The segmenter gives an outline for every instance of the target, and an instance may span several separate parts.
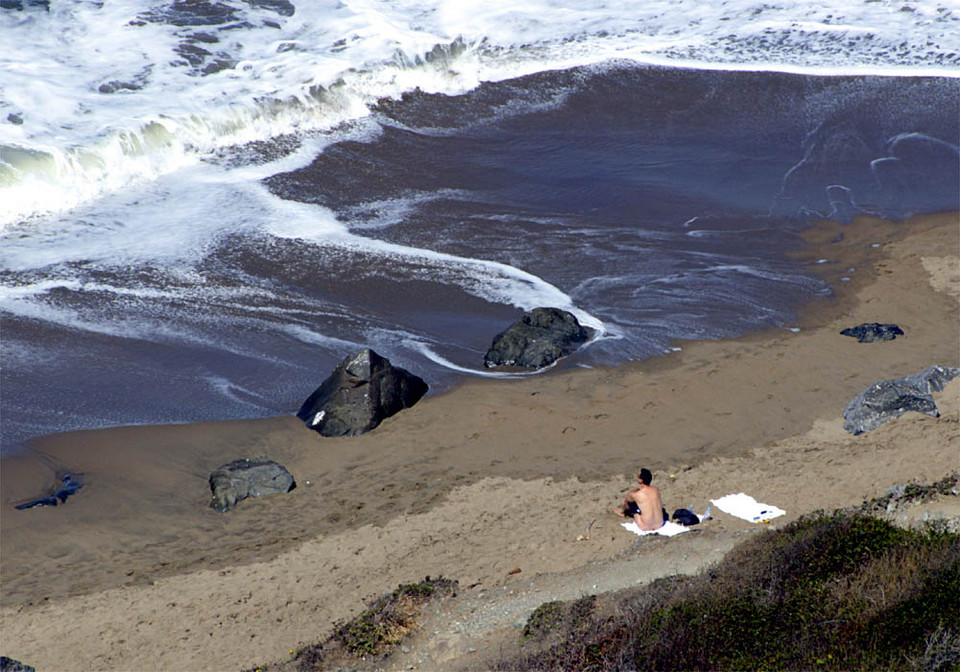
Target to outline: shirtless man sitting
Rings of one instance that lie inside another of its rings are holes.
[[[637,477],[638,487],[629,491],[623,501],[622,507],[613,508],[613,511],[622,517],[632,517],[640,529],[646,531],[658,530],[668,517],[662,505],[661,493],[657,487],[650,485],[652,478],[652,473],[643,467]]]

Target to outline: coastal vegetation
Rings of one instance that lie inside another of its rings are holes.
[[[696,576],[664,578],[646,587],[624,591],[592,614],[587,628],[581,612],[577,618],[564,617],[576,609],[575,603],[562,608],[551,606],[553,629],[531,628],[541,634],[541,646],[529,647],[530,633],[524,632],[529,651],[499,664],[503,670],[918,670],[931,671],[960,670],[960,536],[942,524],[928,524],[924,530],[907,530],[862,512],[840,512],[814,514],[740,544],[715,567]]]
[[[695,576],[669,576],[644,586],[571,600],[545,602],[531,613],[513,646],[506,646],[492,667],[502,670],[626,671],[643,670],[915,670],[941,672],[960,670],[960,537],[953,521],[932,521],[912,530],[898,526],[886,519],[902,504],[957,494],[957,472],[935,483],[892,488],[887,494],[854,508],[809,514],[778,530],[767,530],[739,544],[717,564]],[[456,597],[456,581],[426,577],[422,582],[403,585],[376,600],[359,616],[338,626],[324,642],[306,646],[269,670],[361,670],[381,668],[418,628],[426,604]]]
[[[312,670],[349,669],[365,660],[381,658],[391,651],[392,647],[400,644],[407,635],[417,627],[421,608],[433,599],[454,595],[458,585],[456,581],[440,577],[432,578],[428,576],[419,582],[399,585],[395,590],[374,600],[363,613],[353,619],[337,625],[333,634],[323,642],[306,646],[295,653],[280,669],[289,670]],[[273,666],[261,666],[253,669],[263,671],[277,669]]]

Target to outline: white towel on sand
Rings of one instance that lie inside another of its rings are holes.
[[[755,523],[768,522],[770,519],[785,515],[785,511],[774,506],[757,502],[754,498],[743,493],[726,495],[717,500],[710,500],[717,508],[733,516]]]
[[[671,521],[666,521],[662,527],[656,530],[645,531],[640,529],[635,521],[621,523],[625,529],[638,535],[643,536],[650,534],[656,534],[664,536],[674,536],[681,533],[689,531],[689,528]]]

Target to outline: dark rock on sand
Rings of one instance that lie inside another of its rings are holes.
[[[209,483],[212,492],[211,507],[220,512],[231,510],[243,499],[271,494],[282,494],[290,491],[296,487],[295,479],[283,466],[266,457],[259,457],[238,459],[218,467],[209,477]]]
[[[939,413],[931,393],[942,391],[948,382],[960,374],[960,368],[941,366],[932,366],[922,372],[898,379],[878,381],[863,391],[849,403],[843,411],[844,427],[848,432],[857,435],[871,430],[910,411],[916,411],[934,417],[939,417]]]
[[[843,329],[840,334],[857,338],[859,342],[863,343],[894,340],[899,335],[905,335],[900,327],[895,324],[864,323],[857,326]]]
[[[16,506],[19,511],[36,507],[56,506],[65,502],[69,496],[76,494],[84,485],[77,480],[78,474],[67,474],[60,479],[61,484],[59,488],[54,491],[52,495],[41,497],[35,499]]]
[[[0,656],[0,672],[35,672],[35,668],[31,666],[23,664],[21,662],[6,656]]]
[[[484,357],[484,365],[489,368],[499,366],[513,366],[539,369],[552,364],[560,358],[573,352],[590,338],[591,331],[581,325],[572,313],[556,308],[536,308],[527,312],[516,322],[507,329],[496,336]]]
[[[384,419],[412,406],[428,392],[428,385],[423,379],[401,368],[392,366],[390,362],[370,349],[365,349],[342,361],[334,371],[304,403],[296,415],[309,427],[324,436],[340,436],[361,434],[378,426]]]

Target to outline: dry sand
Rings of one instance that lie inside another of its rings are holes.
[[[814,510],[857,504],[896,483],[935,481],[960,466],[960,379],[936,396],[942,418],[911,414],[858,438],[843,432],[840,411],[851,398],[875,380],[908,375],[934,364],[960,366],[960,220],[955,213],[920,217],[899,225],[866,218],[844,227],[827,221],[810,230],[807,258],[836,285],[837,295],[804,309],[799,333],[777,330],[727,342],[680,343],[682,350],[661,359],[610,369],[570,369],[514,381],[475,381],[425,400],[364,436],[325,440],[293,418],[80,432],[37,439],[30,454],[3,462],[0,543],[0,652],[43,670],[232,670],[286,658],[290,650],[328,635],[334,622],[361,612],[365,600],[427,575],[459,579],[465,609],[437,614],[395,666],[429,670],[479,666],[506,641],[502,635],[542,602],[643,583],[659,575],[702,568],[758,527],[719,513],[694,532],[670,539],[630,536],[610,512],[640,466],[650,466],[670,510],[741,491],[789,512],[774,527]],[[289,494],[245,501],[227,515],[209,510],[206,479],[211,469],[231,459],[264,454],[282,462],[300,484]],[[16,512],[12,507],[52,484],[57,469],[83,473],[87,486],[64,506]],[[898,323],[907,334],[885,343],[863,344],[837,333],[845,327],[873,321]],[[949,515],[960,515],[954,497],[930,506]]]

